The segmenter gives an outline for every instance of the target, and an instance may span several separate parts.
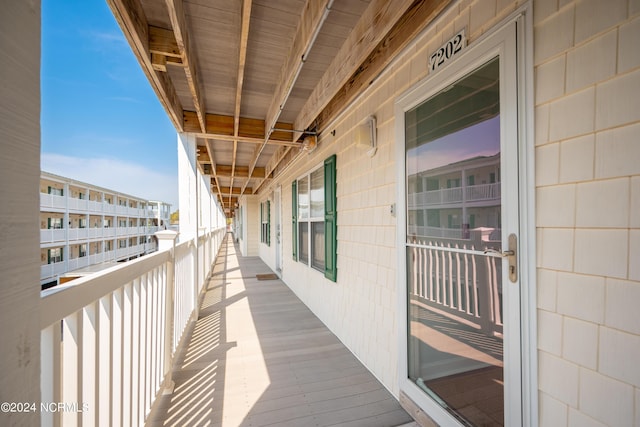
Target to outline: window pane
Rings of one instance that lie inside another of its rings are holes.
[[[312,267],[316,268],[324,272],[325,262],[325,249],[324,226],[324,222],[311,222],[312,236],[312,244],[311,248],[312,252]]]
[[[299,260],[303,262],[308,263],[309,257],[309,249],[308,222],[299,222],[299,243],[298,247],[299,253]]]
[[[320,168],[311,174],[311,218],[324,218],[324,169]]]
[[[305,219],[309,218],[309,178],[310,177],[306,176],[298,181],[298,215],[299,219]]]

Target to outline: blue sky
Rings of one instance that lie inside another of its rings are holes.
[[[465,128],[430,142],[408,150],[406,167],[409,174],[431,170],[443,166],[479,156],[492,156],[500,151],[500,115]]]
[[[176,131],[158,100],[114,18],[105,0],[43,0],[42,5],[41,126],[42,170],[91,183],[140,197],[173,203],[172,210],[177,210],[177,152]]]

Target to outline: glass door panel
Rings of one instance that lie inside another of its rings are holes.
[[[495,58],[405,113],[406,195],[407,234],[406,238],[408,338],[408,376],[416,385],[464,424],[482,426],[504,426],[503,322],[502,297],[502,203],[501,163],[500,66],[499,58]]]

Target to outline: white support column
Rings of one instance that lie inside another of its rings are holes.
[[[180,224],[179,228],[181,240],[187,240],[197,236],[198,228],[198,194],[197,169],[196,138],[192,135],[179,133],[177,138],[178,158],[178,173]]]
[[[167,285],[165,299],[164,317],[165,321],[164,329],[164,349],[163,394],[171,394],[173,391],[174,383],[171,377],[172,359],[172,353],[174,313],[175,265],[175,244],[178,236],[177,232],[170,230],[163,230],[155,233],[158,243],[158,252],[169,248],[172,254],[171,259],[167,266],[167,272],[166,277]]]

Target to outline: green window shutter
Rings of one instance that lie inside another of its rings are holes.
[[[294,180],[292,183],[292,253],[294,261],[298,261],[297,244],[298,237],[297,234],[298,227],[297,218],[297,181]]]
[[[47,255],[48,259],[47,264],[51,264],[51,249],[48,249],[47,251]]]
[[[51,217],[47,218],[47,228],[50,229],[52,228],[51,223],[51,218],[49,218]]]
[[[261,243],[264,243],[265,239],[264,240],[264,235],[263,216],[263,203],[260,203],[260,239]]]
[[[268,199],[266,203],[267,213],[267,231],[266,240],[267,246],[270,246],[270,238],[271,234],[270,221],[270,202]]]
[[[336,183],[336,154],[324,160],[324,198],[325,220],[324,224],[325,234],[325,277],[335,282],[337,281],[337,206]]]

